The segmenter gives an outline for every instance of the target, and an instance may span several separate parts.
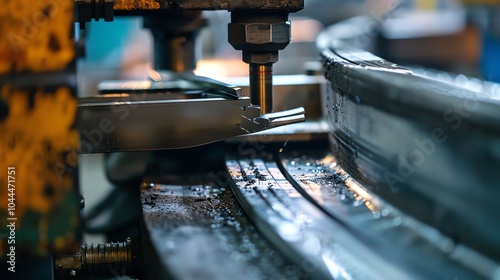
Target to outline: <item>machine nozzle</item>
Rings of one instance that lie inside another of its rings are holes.
[[[231,45],[238,50],[242,50],[242,60],[250,65],[250,93],[252,105],[259,105],[261,109],[261,114],[272,113],[273,107],[272,64],[278,61],[278,51],[283,49],[291,42],[291,24],[288,19],[288,12],[283,10],[274,10],[263,11],[258,10],[254,11],[233,11],[231,14],[231,22],[228,26],[228,38]]]

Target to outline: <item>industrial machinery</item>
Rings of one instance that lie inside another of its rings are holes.
[[[0,257],[1,279],[113,279],[118,277],[137,279],[500,279],[499,205],[500,129],[500,85],[436,70],[400,66],[374,55],[371,51],[387,54],[388,39],[376,35],[383,22],[406,1],[391,5],[374,17],[354,17],[324,29],[315,42],[320,68],[311,63],[307,75],[276,77],[272,72],[279,55],[292,40],[290,14],[304,9],[304,0],[47,0],[34,4],[29,1],[7,1],[0,11],[0,128],[1,205]],[[85,55],[85,41],[74,34],[92,20],[112,21],[118,17],[141,16],[154,41],[154,64],[143,79],[104,80],[99,83],[96,96],[77,96],[77,58]],[[232,16],[227,28],[228,44],[240,52],[249,69],[247,82],[229,79],[233,84],[195,75],[198,33],[208,24],[201,11],[226,10]],[[103,170],[116,189],[84,217],[80,212],[86,205],[79,189],[79,160],[83,154],[105,153]],[[84,231],[106,234],[108,243],[84,244],[81,238]]]

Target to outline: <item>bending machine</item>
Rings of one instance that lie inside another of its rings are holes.
[[[186,0],[169,1],[47,0],[35,4],[25,1],[8,2],[0,12],[0,25],[5,31],[0,39],[0,114],[2,182],[7,186],[0,193],[0,219],[6,223],[1,232],[2,275],[14,279],[75,279],[126,277],[140,279],[499,279],[498,204],[498,128],[499,85],[448,73],[402,67],[365,51],[367,39],[376,40],[374,32],[396,6],[392,6],[382,18],[359,17],[340,22],[322,32],[315,43],[322,60],[320,75],[296,76],[282,84],[272,73],[279,54],[291,41],[291,24],[287,16],[304,8],[304,1]],[[141,80],[105,81],[98,85],[99,96],[77,97],[76,59],[84,53],[84,44],[74,39],[74,21],[81,30],[90,20],[112,21],[117,16],[142,16],[153,37],[155,67]],[[196,40],[199,30],[207,24],[201,10],[226,10],[231,12],[227,42],[242,53],[242,60],[248,64],[248,86],[242,88],[192,74],[196,64]],[[86,206],[78,186],[78,154],[106,153],[104,166],[107,178],[116,189],[82,219],[79,211]],[[81,244],[81,231],[106,233],[108,243]]]

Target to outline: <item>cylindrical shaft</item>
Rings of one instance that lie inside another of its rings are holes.
[[[250,91],[251,103],[254,105],[260,105],[261,110],[261,114],[271,113],[273,109],[273,95],[272,72],[272,64],[258,65],[260,64],[250,64]]]
[[[197,60],[196,53],[196,32],[190,32],[192,33],[178,34],[173,35],[171,34],[162,34],[162,36],[156,35],[154,38],[154,68],[160,70],[169,70],[177,72],[191,71],[195,69]]]
[[[196,38],[198,33],[202,27],[206,26],[206,20],[202,18],[202,11],[187,11],[181,12],[177,11],[173,12],[157,14],[144,17],[144,27],[149,28],[153,36],[154,42],[154,68],[158,70],[169,70],[179,72],[191,71],[195,69],[198,56],[196,44]]]

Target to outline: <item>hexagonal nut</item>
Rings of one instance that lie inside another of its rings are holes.
[[[245,63],[252,64],[263,64],[275,63],[277,62],[279,57],[277,51],[275,52],[248,52],[244,51],[243,54],[243,60]]]
[[[273,23],[230,23],[228,26],[229,43],[237,50],[260,51],[282,50],[291,42],[291,25],[289,21]]]

